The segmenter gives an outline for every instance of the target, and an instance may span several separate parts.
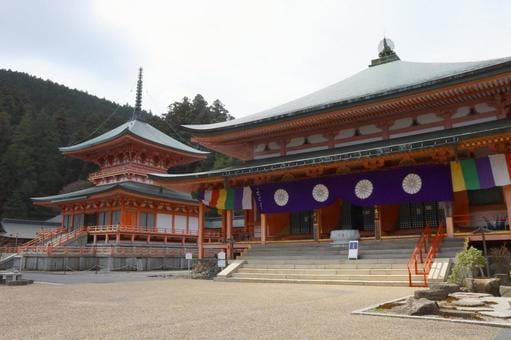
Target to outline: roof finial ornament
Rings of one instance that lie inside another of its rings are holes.
[[[395,61],[400,59],[394,50],[395,45],[394,44],[391,40],[385,37],[380,42],[378,46],[379,58],[372,60],[371,63],[370,67]]]
[[[143,85],[142,74],[143,70],[140,66],[137,84],[136,100],[132,118],[132,120],[136,120],[140,118],[141,109],[142,101],[142,89]]]

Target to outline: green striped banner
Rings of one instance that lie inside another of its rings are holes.
[[[234,207],[234,202],[235,190],[232,188],[228,188],[230,189],[226,189],[227,193],[226,196],[225,205],[225,209],[233,209]]]
[[[460,162],[463,175],[467,191],[468,190],[476,190],[481,188],[480,185],[478,173],[476,165],[475,159],[468,159],[462,160]]]

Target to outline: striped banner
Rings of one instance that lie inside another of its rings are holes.
[[[510,171],[511,173],[511,154],[497,154],[475,159],[470,159],[450,162],[451,175],[453,191],[456,192],[467,190],[474,190],[491,188],[497,186],[511,185]]]
[[[199,198],[203,203],[209,207],[218,209],[222,210],[226,209],[233,210],[242,210],[240,209],[248,210],[252,209],[252,192],[250,187],[245,187],[241,188],[218,189],[214,190],[207,190],[199,192]]]

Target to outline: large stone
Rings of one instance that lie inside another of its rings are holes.
[[[405,309],[406,314],[411,315],[433,315],[438,313],[439,309],[437,303],[433,301],[423,298],[419,299],[414,299],[412,296],[407,302]]]
[[[438,289],[428,289],[424,290],[415,290],[414,295],[415,299],[418,299],[425,298],[425,299],[437,301],[445,299],[449,294],[446,290]]]
[[[457,299],[468,298],[479,298],[494,297],[490,294],[483,293],[463,292],[454,292],[456,293],[449,294],[449,296]]]
[[[502,274],[498,273],[494,275],[495,278],[499,278],[500,280],[500,284],[502,285],[506,285],[506,286],[510,284],[510,279],[509,274]]]
[[[498,310],[496,311],[491,312],[487,311],[479,312],[479,314],[492,317],[499,318],[511,318],[511,310]]]
[[[472,292],[481,293],[485,293],[490,294],[494,296],[498,296],[499,294],[500,279],[496,278],[480,278],[476,279],[465,279],[467,286]]]
[[[501,297],[511,297],[511,286],[505,286],[501,285],[499,288],[499,292]]]
[[[447,292],[449,294],[453,293],[458,292],[460,291],[460,287],[458,284],[445,282],[441,282],[437,283],[431,283],[429,286],[430,289],[439,290],[443,290]]]
[[[455,301],[453,301],[452,304],[456,306],[469,307],[473,307],[484,306],[484,302],[482,300],[474,298],[465,298]]]
[[[346,244],[346,245],[352,240],[359,240],[360,238],[360,234],[358,230],[354,229],[347,229],[345,230],[332,230],[330,236],[333,245],[342,245]]]

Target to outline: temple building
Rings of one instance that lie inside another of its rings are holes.
[[[170,189],[186,192],[197,192],[200,198],[199,221],[209,209],[221,209],[224,217],[219,242],[208,243],[204,228],[199,229],[199,254],[203,257],[205,249],[216,248],[226,249],[231,256],[239,248],[276,241],[329,239],[333,230],[358,230],[363,239],[378,239],[420,236],[426,227],[444,226],[447,238],[469,233],[479,226],[509,232],[509,218],[511,210],[510,152],[511,146],[511,57],[473,62],[441,63],[408,62],[400,60],[389,38],[380,43],[379,58],[372,60],[367,68],[344,80],[305,96],[262,112],[224,122],[204,125],[187,125],[182,128],[193,135],[193,141],[213,150],[238,159],[241,164],[222,169],[199,173],[179,174],[152,173],[148,176],[158,184]],[[232,220],[237,211],[243,211],[245,223],[242,231],[234,231]],[[242,205],[243,193],[250,189],[253,201]]]
[[[125,245],[145,247],[170,244],[190,244],[195,247],[199,224],[199,203],[188,194],[171,190],[155,184],[148,176],[149,173],[165,174],[169,168],[205,159],[209,152],[197,150],[174,139],[141,120],[142,71],[140,68],[135,109],[132,117],[129,121],[114,129],[94,138],[75,145],[59,148],[65,155],[97,164],[100,170],[90,174],[88,180],[96,185],[85,189],[53,196],[33,198],[35,204],[59,209],[62,219],[61,229],[56,233],[41,233],[37,239],[23,246],[50,246],[55,249],[60,246],[69,245],[92,247],[98,245]],[[77,243],[78,238],[83,240]]]

